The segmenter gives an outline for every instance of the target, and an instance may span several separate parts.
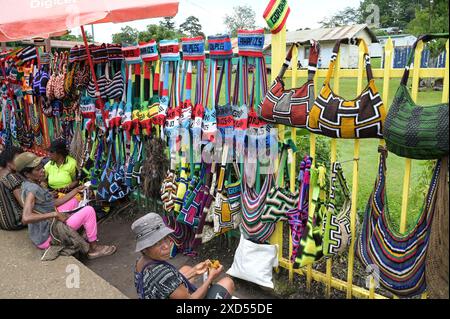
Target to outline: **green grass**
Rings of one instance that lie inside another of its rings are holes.
[[[359,175],[358,184],[358,212],[362,214],[372,191],[377,174],[379,159],[378,147],[379,141],[375,139],[361,140],[360,145]],[[399,225],[402,202],[403,181],[405,169],[405,159],[399,157],[394,154],[389,154],[387,162],[387,195],[390,214],[390,218],[395,227]],[[419,177],[425,172],[424,161],[412,161],[412,168],[408,206],[407,229],[411,229],[415,224],[422,207],[425,196],[424,189],[419,188],[420,184]],[[341,78],[340,85],[339,95],[347,99],[354,99],[357,95],[357,79]],[[353,159],[354,144],[354,140],[339,140],[337,145],[338,149],[338,160],[342,162]],[[418,103],[425,105],[430,105],[440,103],[441,101],[442,92],[428,90],[419,93]],[[398,78],[390,80],[388,100],[384,102],[387,108],[390,105],[401,80]],[[352,184],[353,162],[346,162],[342,164],[350,188]],[[383,93],[383,79],[376,79],[376,84],[382,96]],[[304,79],[298,79],[298,86],[304,83]],[[324,79],[320,77],[317,82],[320,86]],[[224,90],[222,90],[221,101],[224,101]],[[286,81],[286,85],[290,85],[291,81]]]

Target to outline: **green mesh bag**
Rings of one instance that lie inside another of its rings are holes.
[[[431,106],[418,106],[412,99],[409,93],[407,86],[409,75],[409,70],[412,64],[415,48],[420,41],[427,42],[433,39],[440,38],[448,38],[448,34],[434,34],[420,36],[414,44],[400,85],[395,96],[386,118],[383,134],[388,150],[399,156],[415,159],[423,160],[438,159],[446,156],[449,152],[449,117],[448,102]]]

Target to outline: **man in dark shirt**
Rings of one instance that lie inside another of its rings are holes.
[[[178,270],[165,260],[170,259],[170,254],[172,242],[168,235],[174,231],[165,225],[161,217],[158,214],[150,213],[133,222],[132,230],[136,237],[136,252],[141,252],[142,256],[137,262],[135,272],[135,285],[140,299],[230,299],[234,289],[234,284],[231,278],[225,277],[220,280],[215,284],[213,283],[223,270],[223,266],[215,268],[212,262],[207,260],[198,264],[194,267],[184,266]],[[191,280],[206,273],[208,276],[201,286],[198,288],[192,284]]]

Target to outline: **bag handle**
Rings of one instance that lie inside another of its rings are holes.
[[[334,207],[336,196],[336,181],[339,181],[339,183],[343,192],[344,196],[346,200],[350,200],[351,198],[351,193],[345,178],[342,167],[340,162],[333,162],[331,168],[332,172],[331,173],[330,192],[329,196],[330,200],[328,205],[329,207],[334,209]]]
[[[219,104],[221,90],[224,79],[225,77],[225,94],[226,104],[229,105],[230,103],[230,86],[231,79],[230,74],[231,76],[230,68],[231,60],[227,59],[228,60],[223,60],[223,62],[219,79],[216,91],[215,100],[215,105]]]
[[[216,89],[216,76],[217,60],[215,59],[210,59],[209,64],[208,74],[207,81],[207,85],[205,103],[206,107],[210,109],[214,109],[214,106],[209,107],[209,97],[211,93],[212,98],[210,98],[214,101],[216,93],[215,91]]]
[[[342,39],[336,41],[333,51],[327,75],[323,85],[329,85],[330,81],[333,76],[337,58],[341,44],[358,45],[363,44],[364,52],[364,57],[366,69],[367,79],[369,83],[373,79],[373,75],[371,66],[370,57],[367,44],[363,39],[357,38],[348,38]]]
[[[317,63],[320,52],[320,47],[319,42],[313,40],[308,41],[294,43],[289,50],[284,63],[283,64],[279,74],[278,73],[277,79],[282,81],[285,73],[289,67],[291,63],[293,51],[294,47],[299,47],[307,44],[311,44],[308,63],[308,81],[313,79],[317,69]]]
[[[435,39],[448,38],[449,38],[449,33],[438,33],[434,34],[427,34],[419,36],[419,37],[413,45],[405,67],[404,73],[400,84],[406,86],[408,82],[410,69],[413,67],[413,60],[415,52],[415,50],[419,42],[421,41],[424,43],[428,42]]]
[[[203,105],[204,101],[203,91],[204,85],[204,70],[205,62],[203,61],[197,61],[197,71],[196,88],[195,101],[195,105],[199,104],[199,103]]]

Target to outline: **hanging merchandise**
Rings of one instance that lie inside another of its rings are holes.
[[[244,171],[249,187],[253,187],[256,182],[255,178],[256,174],[257,166],[261,164],[267,164],[267,156],[273,144],[276,143],[276,137],[273,136],[271,130],[273,126],[259,118],[255,109],[267,93],[267,77],[265,61],[264,57],[262,53],[264,40],[264,32],[262,29],[252,31],[240,30],[238,32],[239,55],[243,58],[239,60],[247,60],[243,63],[249,66],[254,65],[254,71],[252,72],[251,91],[249,102],[248,114],[247,145],[247,160],[245,164]],[[247,74],[244,73],[243,82],[248,84],[249,70]],[[244,86],[244,94],[247,94]]]
[[[227,164],[228,151],[229,151],[228,145],[225,144],[223,148],[222,160],[217,185],[217,191],[214,206],[214,213],[213,217],[214,227],[214,231],[217,235],[222,234],[230,230],[235,229],[240,225],[242,217],[241,216],[241,192],[240,173],[238,170],[236,165]],[[226,181],[231,181],[232,169],[235,171],[237,182],[231,183]]]
[[[134,135],[132,140],[133,142],[133,150],[128,159],[126,167],[125,183],[130,190],[134,191],[137,187],[141,185],[141,179],[143,159],[143,143],[142,139],[138,136]]]
[[[186,97],[183,103],[182,116],[182,127],[187,130],[186,125],[190,123],[189,127],[191,140],[190,141],[190,146],[191,156],[193,156],[193,162],[197,163],[201,161],[201,141],[202,123],[204,112],[204,99],[203,92],[204,86],[205,52],[205,43],[203,37],[197,37],[193,38],[182,38],[183,64],[183,70],[186,70],[186,63],[187,65],[186,79],[183,75],[183,78],[186,82]],[[195,100],[193,105],[191,100],[192,96],[192,82],[193,66],[196,61],[196,87]],[[189,108],[191,116],[190,121],[187,118],[189,114]],[[182,98],[183,96],[184,90],[182,93]]]
[[[416,104],[410,96],[407,85],[410,67],[413,68],[413,59],[416,47],[419,42],[428,42],[434,39],[445,38],[449,38],[449,33],[444,34],[433,34],[420,36],[413,45],[400,85],[396,93],[388,113],[383,133],[388,150],[400,156],[410,158],[422,160],[433,159],[439,159],[449,154],[449,106],[448,102],[431,106],[421,106]]]
[[[175,244],[174,249],[171,253],[171,257],[175,257],[179,251],[186,255],[192,255],[193,253],[192,246],[195,239],[195,234],[191,226],[178,222],[175,214],[172,212],[167,214],[163,215],[163,220],[166,226],[174,230],[174,232],[168,235],[173,239]]]
[[[144,77],[143,86],[141,86],[141,97],[140,120],[140,125],[144,131],[146,135],[150,135],[152,128],[152,117],[157,114],[157,108],[153,107],[153,104],[150,98],[150,93],[154,91],[151,85],[151,79],[153,82],[153,86],[155,85],[155,81],[159,83],[159,78],[157,81],[155,78],[155,68],[159,63],[159,58],[157,46],[156,41],[152,40],[148,42],[140,42],[139,46],[140,48],[140,52],[143,62],[143,71]]]
[[[387,149],[379,147],[380,159],[378,174],[373,192],[370,197],[367,205],[361,232],[356,244],[356,253],[365,267],[370,266],[379,268],[379,282],[387,289],[398,296],[409,297],[423,293],[426,289],[425,271],[426,265],[426,257],[436,201],[437,183],[441,168],[441,160],[437,161],[423,208],[413,229],[406,234],[400,234],[392,228],[386,195],[386,167]]]
[[[264,12],[263,17],[266,21],[272,34],[276,34],[280,32],[284,27],[286,23],[288,17],[290,13],[290,9],[287,0],[270,0],[268,5]]]
[[[331,170],[330,189],[327,212],[324,217],[323,234],[323,252],[324,256],[331,256],[343,252],[350,244],[352,236],[351,235],[350,219],[351,209],[351,194],[344,175],[341,164],[338,162],[333,162]],[[336,212],[336,184],[337,180],[342,191],[344,202],[339,212]],[[358,225],[358,221],[356,219],[356,225]]]
[[[311,132],[327,136],[333,138],[383,138],[382,133],[383,125],[386,115],[386,111],[373,77],[367,45],[362,39],[345,39],[337,41],[334,47],[328,72],[322,88],[309,114],[308,119],[307,127]],[[355,100],[346,100],[335,94],[330,87],[330,81],[333,74],[341,44],[362,44],[363,45],[365,66],[367,75],[368,85]]]
[[[273,268],[278,266],[278,253],[279,249],[278,245],[258,244],[246,239],[243,235],[241,235],[239,244],[236,250],[232,266],[227,272],[228,275],[244,280],[255,283],[263,287],[274,288],[272,277]]]
[[[297,192],[293,193],[286,187],[282,187],[281,182],[286,170],[288,151],[290,147],[294,153],[296,150],[295,144],[292,141],[288,141],[282,144],[280,164],[278,171],[278,175],[276,179],[276,184],[271,189],[267,195],[267,197],[261,219],[263,223],[274,223],[285,220],[287,219],[286,212],[294,209],[298,204],[299,195]]]
[[[215,106],[215,99],[217,95],[217,82],[216,71],[219,66],[219,61],[230,60],[233,54],[231,42],[229,35],[220,35],[216,36],[208,36],[208,44],[210,56],[207,81],[206,102],[202,126],[202,140],[206,142],[214,142],[216,138],[217,128],[217,116]],[[211,95],[211,106],[209,98]]]
[[[126,184],[124,164],[125,150],[125,145],[122,139],[122,134],[110,132],[109,141],[109,148],[107,161],[104,169],[102,173],[97,193],[97,199],[106,201],[110,203],[123,198],[129,194],[130,189]],[[111,163],[115,154],[114,163]]]
[[[308,80],[303,86],[285,91],[285,85],[283,79],[285,72],[289,68],[292,58],[293,47],[299,47],[300,43],[293,44],[288,53],[285,61],[278,76],[272,85],[263,101],[259,105],[257,109],[259,117],[269,122],[296,127],[305,128],[308,114],[314,103],[314,78],[317,67],[317,62],[320,51],[319,43],[311,40],[309,50]],[[301,44],[305,45],[306,43]]]
[[[301,235],[297,251],[295,256],[294,268],[300,268],[311,264],[319,260],[323,257],[323,219],[326,214],[326,186],[325,167],[320,165],[317,169],[313,167],[308,171],[309,164],[306,163],[305,167],[303,184],[307,184],[309,178],[309,188],[312,193],[311,198],[311,204],[308,208],[308,215],[307,220],[304,220],[305,216],[300,215],[302,226],[299,230]],[[306,156],[305,161],[312,163],[312,158]]]
[[[170,213],[173,211],[175,204],[176,195],[177,195],[178,186],[175,180],[176,180],[176,175],[174,171],[173,170],[169,170],[166,175],[161,185],[160,192],[164,210],[165,212]]]
[[[202,207],[204,203],[203,199],[205,194],[203,190],[205,183],[206,176],[210,173],[207,169],[211,170],[210,169],[211,165],[203,164],[199,178],[196,178],[196,176],[191,176],[191,182],[189,187],[185,194],[184,199],[182,205],[182,209],[177,217],[177,221],[184,223],[196,229],[200,222]]]
[[[259,195],[254,188],[248,187],[245,175],[244,174],[242,185],[242,216],[241,233],[244,238],[253,242],[261,243],[265,243],[274,232],[276,224],[274,223],[263,223],[261,219],[262,213],[264,212],[264,208],[266,204],[266,199],[272,183],[272,174],[267,175],[259,193]]]
[[[235,79],[235,84],[233,97],[232,110],[234,131],[235,157],[237,161],[242,162],[242,158],[245,156],[245,143],[248,125],[248,106],[249,102],[248,89],[248,81],[244,83],[244,74],[248,74],[248,60],[240,56],[237,67],[237,73]]]

